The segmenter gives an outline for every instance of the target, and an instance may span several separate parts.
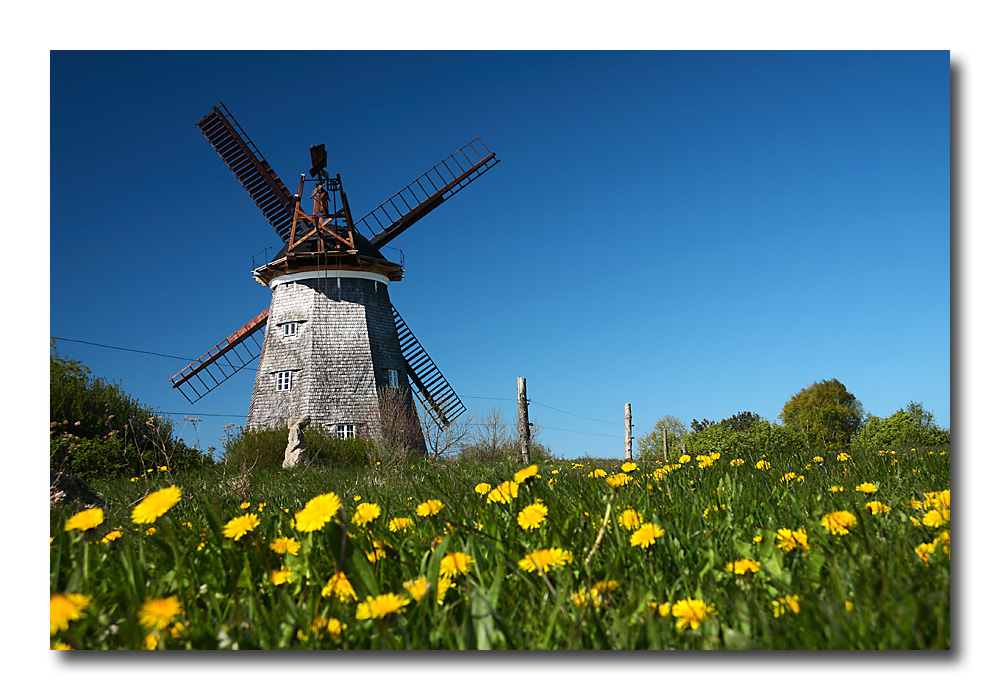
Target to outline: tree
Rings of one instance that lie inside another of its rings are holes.
[[[910,401],[905,409],[901,409],[887,418],[871,417],[867,420],[851,444],[852,450],[866,450],[870,451],[930,447],[950,444],[950,433],[940,428],[934,419],[933,413],[925,409],[922,404]]]
[[[784,424],[800,434],[810,448],[834,451],[846,449],[851,440],[858,432],[862,426],[864,414],[860,401],[846,389],[845,385],[835,378],[814,383],[795,394],[785,404],[780,416]]]
[[[446,426],[442,426],[434,420],[428,411],[423,410],[421,414],[421,421],[428,448],[428,456],[436,459],[453,457],[461,452],[470,439],[479,420],[475,412],[467,412],[459,419],[454,421]]]
[[[685,432],[684,425],[681,420],[671,415],[666,415],[655,423],[653,429],[641,437],[638,442],[638,456],[641,461],[654,461],[658,459],[663,460],[662,439],[662,431],[666,428],[670,445],[677,446]]]

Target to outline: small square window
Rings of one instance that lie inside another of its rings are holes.
[[[388,385],[390,388],[397,389],[399,388],[399,384],[398,371],[393,369],[387,370],[388,378]]]
[[[336,427],[336,434],[338,438],[343,439],[352,438],[356,437],[356,430],[354,424],[338,424]]]
[[[291,375],[291,371],[284,371],[276,373],[276,391],[286,391],[290,389]]]
[[[286,337],[293,336],[297,335],[297,322],[291,322],[283,324],[283,336]]]

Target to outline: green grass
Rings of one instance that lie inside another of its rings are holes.
[[[552,462],[538,465],[539,477],[523,482],[511,504],[493,503],[475,491],[476,484],[509,481],[523,465],[470,462],[311,467],[289,473],[273,467],[228,468],[224,465],[176,474],[154,470],[138,480],[96,480],[91,486],[108,501],[102,525],[84,532],[62,530],[73,507],[52,509],[49,592],[90,595],[84,615],[51,638],[75,648],[257,649],[303,648],[379,649],[950,649],[950,557],[941,541],[925,563],[914,550],[949,529],[918,524],[932,505],[913,508],[910,503],[951,487],[949,456],[926,452],[860,456],[841,463],[833,453],[814,463],[809,455],[768,455],[771,469],[755,469],[758,454],[733,467],[727,454],[701,469],[696,460],[665,470],[658,464],[639,464],[631,482],[613,490],[604,479],[587,476],[597,467],[620,474],[620,463]],[[356,620],[358,601],[322,595],[325,583],[338,571],[345,573],[359,599],[393,592],[410,601],[404,609],[377,620]],[[402,583],[423,576],[435,582],[446,554],[461,551],[475,560],[467,574],[455,576],[440,605],[431,593],[412,601]],[[295,531],[291,520],[310,498],[329,491],[339,495],[345,509],[318,532]],[[131,510],[146,494],[169,485],[179,486],[183,499],[155,522],[153,532],[131,522]],[[183,610],[164,631],[150,636],[137,617],[146,600],[175,597]],[[663,530],[647,549],[629,544],[633,533],[618,524],[618,515],[630,507]],[[571,551],[573,562],[540,575],[518,566],[530,551],[551,547]],[[701,599],[714,610],[696,629],[681,629],[669,605],[686,598]],[[824,514],[844,509],[858,520],[847,535],[830,534],[821,524]],[[780,550],[773,533],[783,528],[806,529],[809,549]],[[516,521],[519,511],[540,500],[549,512],[538,530],[523,530]],[[227,521],[254,512],[260,524],[236,542],[222,534]],[[358,502],[379,503],[382,516],[364,528],[349,522]],[[573,597],[602,581],[615,581],[592,605],[578,606]],[[297,556],[275,554],[267,545],[278,535],[302,542]],[[736,576],[725,565],[742,558],[759,563],[759,572]],[[416,516],[416,505],[431,498],[443,501],[444,509],[429,518]],[[347,627],[338,635],[312,629],[317,618],[337,619]],[[774,600],[797,595],[798,613],[787,606],[776,618]],[[414,520],[413,528],[392,533],[389,520],[404,516]],[[284,566],[295,579],[275,586],[270,573]],[[875,499],[890,507],[888,514],[872,515],[864,505]],[[872,496],[855,490],[863,481],[878,486]],[[384,542],[384,558],[374,559],[374,541]],[[110,543],[99,540],[115,528],[123,535]],[[789,471],[805,477],[780,480]]]

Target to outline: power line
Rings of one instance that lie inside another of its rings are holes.
[[[145,354],[159,356],[173,359],[177,359],[191,362],[195,361],[194,359],[141,350],[126,348],[87,341],[67,338],[63,337],[53,336],[53,339],[63,341],[80,343],[100,347]]]
[[[547,405],[537,401],[538,400],[531,400],[531,403],[535,405],[540,406],[563,413],[577,417],[597,422],[618,426],[620,424],[603,420],[584,416],[553,407]]]
[[[53,336],[55,340],[85,344],[105,348],[131,352],[187,361],[194,363],[195,359],[148,351],[122,347],[63,337]],[[225,414],[158,411],[166,415],[176,415],[243,418],[243,414]],[[611,422],[585,416],[560,409],[532,400],[533,404],[580,418],[611,425],[618,425]],[[564,429],[551,426],[543,426],[547,429],[597,436],[610,437],[619,437],[619,436]],[[464,399],[475,399],[499,401],[511,401],[514,399],[507,397],[490,397],[467,395],[459,395]],[[478,427],[483,424],[473,424]]]

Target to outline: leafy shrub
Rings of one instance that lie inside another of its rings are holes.
[[[689,454],[709,454],[714,451],[747,459],[759,459],[761,455],[790,454],[806,451],[808,447],[801,435],[789,427],[758,418],[757,422],[741,430],[736,430],[728,424],[717,423],[710,425],[699,432],[688,433],[683,438]],[[677,458],[671,450],[672,458]]]
[[[53,339],[50,356],[50,467],[82,476],[93,476],[106,473],[133,475],[155,466],[167,464],[177,469],[196,467],[200,468],[212,462],[212,456],[186,445],[172,434],[173,426],[170,420],[126,394],[119,384],[99,377],[91,377],[89,368],[78,361],[58,355]]]
[[[910,402],[905,409],[901,409],[887,418],[870,417],[851,444],[852,450],[876,451],[880,450],[905,449],[946,445],[950,444],[950,433],[940,428],[935,421],[932,413],[918,403]]]
[[[223,460],[228,466],[248,470],[258,466],[268,469],[279,469],[284,459],[284,452],[288,443],[288,428],[278,426],[263,428],[239,429],[227,435]],[[303,430],[306,446],[306,464],[326,467],[349,466],[359,467],[370,463],[370,455],[376,453],[378,448],[373,442],[360,438],[340,439],[320,426],[310,425]]]

